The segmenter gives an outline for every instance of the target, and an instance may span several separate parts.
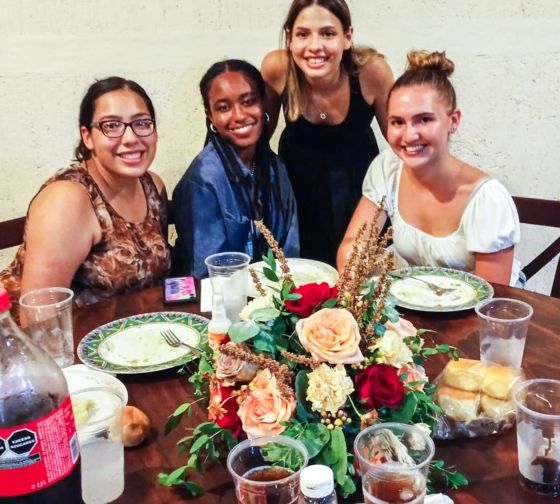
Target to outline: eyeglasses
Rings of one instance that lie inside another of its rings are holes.
[[[151,119],[139,119],[129,122],[125,122],[118,120],[114,120],[106,120],[95,123],[91,123],[91,127],[95,127],[99,129],[104,136],[111,138],[118,138],[123,136],[128,126],[130,126],[135,135],[142,137],[150,136],[155,131],[155,121]]]

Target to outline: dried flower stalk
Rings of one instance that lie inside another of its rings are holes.
[[[262,220],[255,220],[254,223],[258,230],[261,232],[267,243],[272,250],[275,256],[278,260],[281,266],[281,270],[283,275],[286,280],[293,283],[290,273],[289,267],[283,251],[280,247],[278,243],[268,228],[267,228]]]
[[[281,351],[281,355],[295,363],[314,369],[318,367],[321,364],[318,360],[300,355],[295,354],[287,351]]]
[[[257,275],[257,274],[253,268],[249,268],[249,272],[251,276],[254,285],[260,296],[262,297],[266,296],[266,292],[263,287],[261,282]]]

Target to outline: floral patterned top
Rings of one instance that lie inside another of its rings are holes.
[[[170,265],[170,253],[164,231],[167,227],[166,202],[162,200],[150,175],[146,173],[140,179],[147,200],[147,213],[143,222],[131,223],[122,218],[107,201],[100,189],[83,164],[74,164],[68,168],[60,170],[43,185],[39,192],[55,181],[71,181],[83,185],[86,189],[101,227],[102,235],[101,240],[91,249],[89,254],[76,272],[71,284],[77,306],[92,304],[120,293],[138,290],[156,285],[168,272]],[[21,281],[26,252],[26,238],[24,233],[24,241],[17,251],[15,259],[5,270],[0,272],[0,283],[8,290],[13,306],[13,313],[20,295]]]

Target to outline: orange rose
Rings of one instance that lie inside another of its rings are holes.
[[[287,398],[282,396],[277,386],[276,377],[267,369],[259,371],[249,386],[249,392],[239,406],[238,415],[242,423],[243,429],[249,438],[270,435],[279,435],[286,429],[282,423],[291,420],[296,404],[293,397]]]
[[[348,310],[340,308],[331,309],[325,308],[316,312],[309,317],[298,321],[296,327],[300,342],[303,346],[313,357],[321,362],[327,362],[331,364],[348,364],[361,362],[364,358],[359,348],[361,338],[358,324]]]
[[[403,338],[416,336],[417,330],[413,324],[409,321],[404,319],[405,318],[401,318],[395,323],[388,321],[385,324],[385,328],[390,331],[393,331]]]

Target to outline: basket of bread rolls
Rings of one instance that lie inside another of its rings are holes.
[[[513,388],[523,377],[523,370],[504,366],[485,363],[477,360],[459,359],[448,363],[443,371],[435,380],[436,390],[434,397],[435,402],[440,406],[443,412],[440,416],[433,436],[440,439],[453,439],[461,437],[476,437],[499,433],[512,427],[515,422],[515,407],[512,397]]]

